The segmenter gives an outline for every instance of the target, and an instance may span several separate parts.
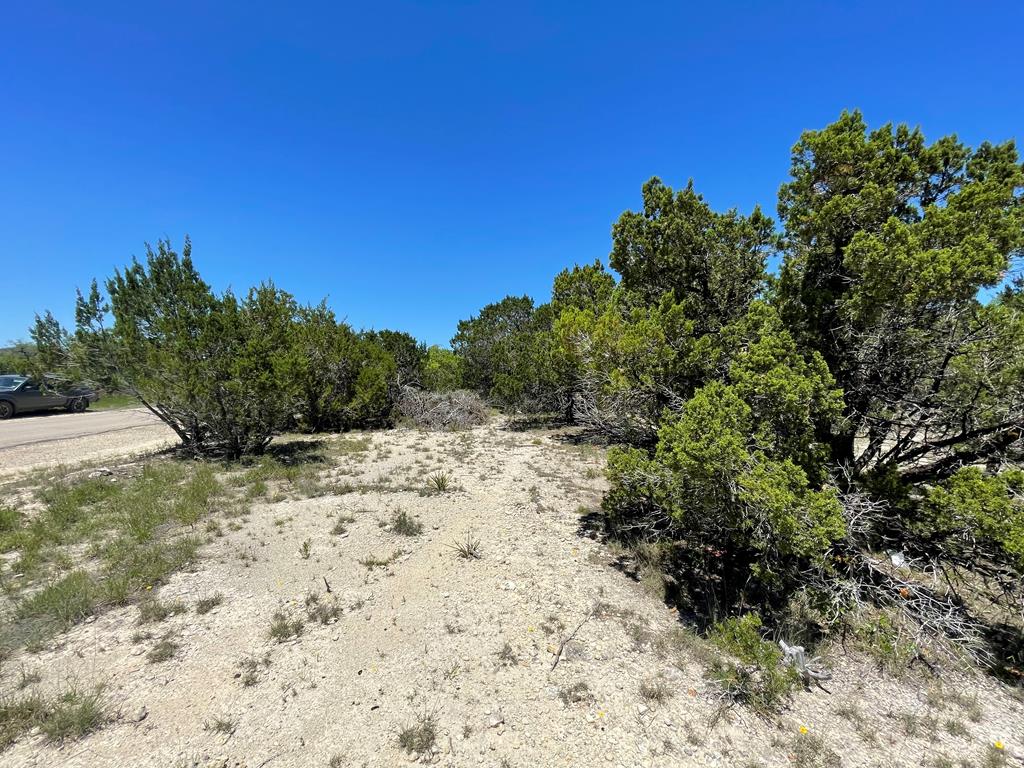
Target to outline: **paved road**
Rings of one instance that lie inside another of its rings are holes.
[[[88,411],[78,414],[56,412],[24,415],[0,422],[0,451],[7,449],[47,442],[99,435],[151,426],[160,422],[145,409],[121,409],[108,411]]]

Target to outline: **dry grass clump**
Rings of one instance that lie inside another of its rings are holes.
[[[270,638],[279,643],[285,642],[301,635],[304,628],[303,622],[299,619],[291,620],[285,613],[278,611],[273,616],[269,634]]]
[[[146,657],[150,663],[161,663],[169,660],[175,656],[180,647],[178,643],[166,637],[162,639],[147,652]]]
[[[400,747],[410,753],[420,754],[428,752],[434,747],[437,736],[437,724],[435,715],[425,713],[418,716],[416,722],[400,731],[398,739]]]
[[[466,429],[486,423],[490,417],[490,409],[480,396],[474,392],[463,390],[457,390],[446,392],[430,392],[409,387],[405,387],[400,394],[396,406],[396,411],[400,420],[412,426],[433,431],[452,431]]]
[[[392,517],[389,523],[390,529],[394,532],[403,536],[414,537],[420,535],[423,531],[423,524],[403,510],[397,510]]]

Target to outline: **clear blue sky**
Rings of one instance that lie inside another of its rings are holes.
[[[327,296],[336,313],[358,327],[402,328],[429,342],[447,342],[458,320],[510,292],[546,297],[552,276],[564,266],[608,256],[612,221],[625,209],[638,207],[641,182],[656,174],[675,186],[691,177],[715,207],[748,210],[759,201],[774,215],[776,190],[787,174],[789,149],[803,129],[825,126],[844,108],[860,107],[872,125],[891,120],[919,124],[931,139],[955,131],[968,143],[1024,137],[1020,44],[1024,2],[896,2],[626,3],[398,3],[32,2],[3,3],[0,26],[0,342],[24,336],[35,312],[50,308],[64,321],[73,320],[73,291],[143,252],[143,242],[191,235],[198,268],[215,287],[242,290],[268,276],[306,302]]]

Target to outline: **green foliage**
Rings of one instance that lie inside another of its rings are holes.
[[[869,132],[859,113],[844,113],[834,125],[804,134],[793,150],[790,181],[780,189],[781,239],[759,210],[747,217],[713,212],[691,186],[676,193],[654,178],[643,188],[643,211],[624,213],[615,227],[611,264],[623,277],[618,286],[574,293],[564,287],[570,273],[560,274],[552,333],[564,369],[572,372],[580,420],[620,443],[609,455],[605,508],[612,531],[627,539],[656,542],[675,578],[672,597],[712,622],[754,605],[774,623],[794,590],[841,608],[868,596],[913,621],[982,647],[985,637],[1005,636],[1007,649],[1020,644],[1021,629],[992,628],[956,590],[979,581],[959,568],[997,579],[1024,570],[1024,519],[1021,500],[1024,441],[1024,279],[1009,281],[994,298],[982,301],[1024,254],[1024,172],[1012,142],[970,149],[951,136],[928,145],[918,129],[888,125]],[[909,589],[859,551],[883,544],[939,564],[949,587]],[[881,625],[872,635],[883,654],[900,655],[904,648]],[[776,248],[785,256],[778,280],[764,275],[764,259]]]
[[[349,421],[345,426],[356,426],[379,427],[390,423],[391,415],[396,395],[395,387],[398,375],[398,369],[395,360],[387,350],[377,346],[364,344],[360,352],[358,373],[354,385],[353,397],[346,409]]]
[[[709,640],[733,659],[724,658],[713,661],[708,673],[709,677],[721,687],[727,695],[759,712],[766,714],[775,712],[797,686],[799,679],[793,669],[782,664],[782,653],[776,644],[761,638],[762,622],[756,613],[749,613],[717,623],[709,633]]]
[[[191,526],[209,514],[222,489],[209,466],[172,463],[148,464],[139,476],[114,482],[107,478],[88,479],[75,483],[57,482],[37,492],[44,507],[36,514],[17,519],[15,529],[0,535],[0,549],[18,552],[17,570],[24,575],[10,592],[16,606],[13,619],[0,627],[0,647],[19,646],[51,636],[112,605],[124,604],[164,582],[168,576],[194,559],[200,540],[170,529],[173,522]],[[82,567],[69,571],[66,555],[69,549],[81,549],[87,560]]]
[[[428,349],[422,365],[422,383],[425,388],[431,391],[444,392],[463,388],[463,359],[452,350],[433,345]]]
[[[332,311],[323,303],[315,307],[300,307],[291,331],[291,340],[285,356],[285,377],[283,383],[293,396],[301,427],[309,431],[317,431],[381,425],[389,421],[394,398],[393,394],[397,375],[397,365],[394,358],[380,343],[380,339],[402,340],[405,335],[386,332],[359,335],[353,332],[349,326],[337,322]]]
[[[420,383],[423,362],[427,352],[426,345],[418,341],[408,333],[390,330],[362,332],[361,338],[382,349],[394,359],[397,371],[397,386]]]
[[[853,617],[851,622],[854,636],[860,645],[878,664],[881,669],[891,674],[899,675],[905,672],[910,662],[920,653],[920,649],[906,626],[904,621],[894,610],[872,610],[860,617]]]
[[[941,537],[947,547],[955,547],[961,556],[984,557],[1002,561],[1024,572],[1024,470],[1011,470],[992,476],[985,476],[979,467],[966,467],[929,491],[924,504],[921,524],[927,536],[932,538]]]
[[[614,278],[598,260],[591,265],[576,265],[571,269],[564,270],[554,278],[551,301],[551,307],[556,316],[568,308],[583,310],[600,311],[610,300],[616,284]]]
[[[48,585],[19,605],[17,615],[20,619],[38,619],[50,622],[57,630],[65,630],[95,612],[99,596],[99,589],[92,577],[84,571],[75,571]]]
[[[945,477],[962,465],[1004,450],[1018,439],[1006,431],[1020,424],[1019,384],[1005,374],[1020,370],[1019,313],[981,307],[977,297],[980,289],[997,285],[1024,245],[1024,174],[1012,142],[1000,145],[985,143],[973,151],[949,135],[928,146],[919,129],[888,125],[869,132],[859,112],[845,113],[825,130],[805,132],[793,150],[790,182],[779,190],[779,212],[786,227],[788,248],[782,268],[778,296],[783,315],[802,344],[821,353],[844,392],[844,420],[830,440],[835,462],[860,469],[874,462],[892,464],[920,479]],[[853,438],[866,432],[869,438],[862,450]],[[1006,344],[1012,326],[1018,342]]]
[[[643,186],[643,211],[624,213],[613,228],[613,248],[610,259],[612,267],[621,274],[623,287],[644,303],[654,304],[666,293],[685,305],[687,316],[697,323],[702,332],[712,331],[742,316],[763,285],[765,260],[778,243],[772,221],[757,208],[748,218],[733,210],[723,214],[715,213],[694,189],[692,182],[683,190],[676,192],[654,177]]]
[[[243,299],[229,292],[217,296],[201,278],[191,259],[191,243],[187,240],[180,256],[167,241],[159,241],[155,250],[147,246],[146,262],[136,261],[106,282],[109,304],[94,281],[88,294],[77,295],[75,334],[66,333],[49,313],[38,318],[33,333],[41,365],[60,370],[66,378],[88,378],[111,390],[129,393],[169,425],[189,452],[234,457],[262,453],[275,433],[294,425],[313,431],[389,424],[399,382],[417,381],[425,349],[408,334],[392,331],[357,333],[336,319],[324,303],[314,307],[299,306],[290,295],[268,283],[250,290]],[[105,325],[110,315],[114,326]]]
[[[9,347],[0,350],[0,374],[11,374],[32,375],[37,372],[38,366],[36,362],[37,353],[34,344],[26,342],[19,342]]]
[[[290,416],[290,401],[281,390],[286,352],[297,310],[294,300],[268,283],[252,290],[241,301],[229,292],[217,297],[199,275],[191,262],[191,245],[187,239],[180,257],[166,241],[159,242],[156,250],[147,247],[146,263],[135,262],[106,282],[114,324],[109,330],[102,325],[105,309],[94,286],[87,300],[79,296],[79,325],[71,350],[86,350],[72,355],[97,372],[96,378],[116,378],[176,432],[187,449],[194,453],[214,453],[231,457],[261,452]]]
[[[0,697],[0,751],[9,747],[18,737],[36,727],[43,733],[48,741],[60,744],[67,740],[80,738],[102,727],[111,717],[101,688],[86,692],[73,687],[59,692],[50,699],[37,692],[14,696]]]
[[[16,530],[19,526],[21,518],[20,512],[8,506],[0,506],[0,534],[9,533]]]
[[[547,359],[551,353],[551,308],[546,305],[537,309],[529,296],[515,297],[509,296],[499,302],[485,306],[478,315],[459,322],[457,333],[452,340],[452,349],[462,359],[464,385],[502,405],[522,407],[526,410],[542,410],[549,405],[548,398],[554,391],[547,381],[552,367]]]
[[[613,525],[622,532],[644,531],[653,516],[666,515],[657,532],[679,540],[676,563],[692,583],[702,585],[691,597],[712,617],[753,596],[768,602],[791,587],[807,564],[822,565],[827,551],[846,531],[835,491],[821,485],[826,477],[814,435],[814,422],[839,406],[831,378],[820,360],[805,361],[767,308],[757,304],[734,332],[744,340],[721,381],[711,381],[696,391],[679,413],[667,412],[662,417],[653,454],[634,448],[612,449],[607,468],[611,487],[604,504]]]

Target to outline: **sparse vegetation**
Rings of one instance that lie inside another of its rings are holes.
[[[397,534],[404,536],[412,537],[420,535],[423,531],[423,524],[411,516],[404,510],[399,509],[395,511],[389,523],[390,529]]]
[[[498,662],[504,666],[512,666],[518,663],[518,658],[512,646],[509,642],[505,642],[503,646],[498,650],[497,655]]]
[[[662,678],[648,678],[640,683],[639,690],[639,696],[646,702],[653,704],[662,704],[672,697],[674,692]]]
[[[237,728],[237,721],[231,718],[224,716],[216,716],[205,722],[203,726],[204,730],[217,734],[231,736]]]
[[[403,554],[401,550],[395,550],[390,556],[383,558],[374,555],[370,555],[360,560],[360,564],[367,568],[367,570],[372,571],[377,568],[385,568],[393,563]]]
[[[279,643],[299,637],[303,633],[304,625],[302,621],[297,619],[290,619],[285,613],[278,611],[273,616],[269,634],[270,638]]]
[[[398,739],[399,746],[408,753],[422,754],[430,752],[436,743],[437,733],[437,726],[436,717],[428,712],[419,715],[414,723],[404,728],[399,732]]]
[[[251,657],[245,657],[238,663],[239,671],[238,677],[243,687],[252,687],[258,684],[264,671],[271,666],[270,654],[268,653],[261,658]]]
[[[218,592],[198,600],[195,606],[195,612],[200,615],[205,615],[222,604],[224,599],[222,594]]]
[[[108,707],[101,688],[85,691],[72,687],[48,697],[38,692],[0,697],[0,750],[6,749],[19,737],[33,728],[39,728],[49,742],[60,744],[68,740],[80,738],[102,727],[110,718]]]
[[[334,535],[339,536],[348,532],[348,525],[349,525],[355,522],[355,517],[345,514],[341,514],[336,520],[334,525],[331,530],[331,534]]]
[[[322,624],[331,623],[341,615],[342,609],[333,595],[323,597],[316,593],[310,591],[305,598],[304,603],[307,619],[311,622]]]
[[[452,489],[452,475],[448,472],[437,472],[428,476],[427,481],[427,490],[432,493],[441,494],[448,492]]]
[[[172,639],[166,637],[161,639],[147,652],[146,657],[150,663],[161,663],[174,657],[181,646]]]
[[[116,481],[106,477],[68,482],[59,480],[47,483],[36,492],[44,508],[30,520],[19,520],[19,527],[0,535],[1,549],[18,552],[16,568],[23,577],[7,586],[16,602],[14,620],[0,628],[0,646],[9,648],[41,641],[113,605],[122,605],[162,583],[172,573],[193,561],[201,541],[170,524],[190,527],[210,512],[212,503],[224,490],[209,467],[180,461],[148,463],[137,475]],[[140,619],[155,620],[165,609],[155,601],[140,602]],[[82,549],[89,567],[69,568],[69,550]],[[45,586],[33,592],[39,582]]]
[[[141,624],[162,622],[171,616],[184,613],[187,609],[183,602],[177,601],[163,602],[154,597],[145,599],[139,603],[139,623]]]
[[[465,539],[460,542],[456,542],[450,546],[460,558],[469,560],[482,559],[482,548],[480,540],[474,537],[471,532],[466,534]]]
[[[593,695],[587,683],[581,681],[577,681],[559,689],[558,694],[559,698],[565,706],[569,706],[573,704],[585,703],[593,700]]]
[[[796,687],[798,683],[798,677],[792,668],[781,664],[782,656],[779,646],[762,638],[760,634],[761,622],[756,614],[747,614],[739,618],[729,619],[717,625],[709,635],[713,643],[732,658],[719,658],[712,661],[708,671],[709,678],[719,685],[725,694],[734,701],[744,704],[755,710],[766,714],[774,712]]]
[[[807,732],[799,734],[793,742],[791,747],[792,763],[796,768],[840,768],[842,762],[838,754],[827,747],[821,737],[816,734]]]

